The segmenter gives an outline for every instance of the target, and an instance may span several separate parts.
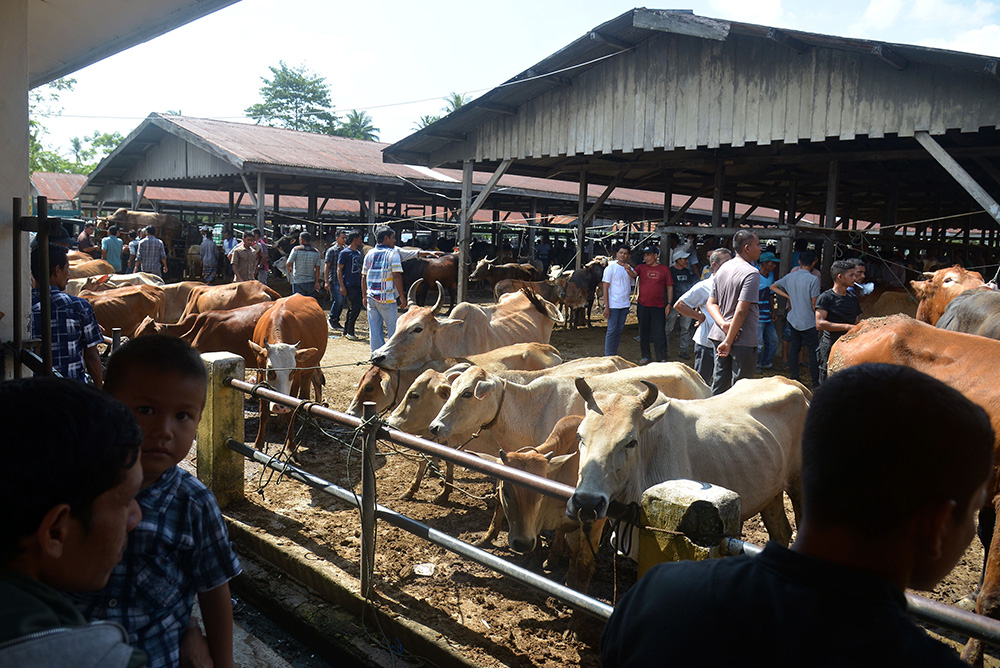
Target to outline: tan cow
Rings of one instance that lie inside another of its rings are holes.
[[[875,292],[870,295],[858,298],[862,309],[861,318],[866,319],[891,315],[901,313],[915,317],[919,301],[904,289],[884,289],[876,288]]]
[[[950,302],[958,295],[970,289],[977,288],[985,285],[981,273],[966,270],[957,264],[949,268],[941,269],[934,272],[923,272],[927,280],[919,281],[914,280],[910,283],[919,302],[915,318],[920,321],[935,325]]]
[[[355,394],[346,412],[351,415],[361,417],[364,402],[375,402],[377,412],[393,408],[397,405],[416,377],[425,370],[432,369],[443,371],[461,362],[467,362],[491,371],[512,370],[535,370],[554,366],[562,362],[557,350],[549,344],[535,343],[520,343],[464,358],[447,358],[443,360],[435,360],[411,370],[386,370],[372,365],[359,382]]]
[[[161,287],[165,284],[162,278],[154,274],[143,272],[126,274],[106,274],[68,280],[66,293],[77,296],[81,291],[86,290],[94,292],[132,285],[150,285]]]
[[[111,264],[104,260],[92,260],[75,264],[70,263],[69,270],[69,279],[83,278],[105,274],[113,274],[115,270]]]
[[[267,286],[257,281],[211,285],[196,281],[184,281],[165,285],[166,305],[162,323],[176,323],[191,314],[214,310],[225,310],[263,302],[280,300],[280,294]]]
[[[580,523],[566,516],[566,503],[522,486],[502,481],[498,482],[498,495],[509,526],[507,544],[516,552],[524,554],[534,551],[541,531],[556,530],[546,565],[549,570],[557,566],[564,546],[568,548],[570,560],[566,578],[566,585],[582,592],[586,591],[594,571],[594,556],[597,551],[605,520],[597,520],[582,530]],[[541,445],[508,453],[501,449],[499,458],[484,454],[480,456],[510,467],[574,487],[578,479],[579,459],[577,431],[583,416],[567,416],[558,421],[548,438]]]
[[[801,497],[801,435],[809,402],[809,391],[795,381],[777,377],[738,381],[730,390],[714,397],[687,401],[662,397],[655,386],[645,381],[647,390],[642,397],[594,392],[582,378],[577,384],[581,397],[586,399],[586,415],[578,431],[582,443],[578,487],[567,505],[567,514],[584,522],[605,517],[611,500],[627,504],[640,501],[644,490],[667,480],[688,479],[726,487],[740,495],[742,521],[760,513],[770,538],[787,546],[791,538],[791,528],[784,512],[782,493],[787,491],[798,519]]]
[[[147,317],[157,318],[162,315],[164,304],[164,291],[160,287],[145,285],[134,285],[97,292],[83,291],[78,295],[89,302],[93,308],[99,325],[106,336],[111,336],[113,328],[120,328],[123,335],[132,337],[138,325]]]
[[[414,369],[433,360],[449,357],[466,357],[516,343],[531,342],[548,343],[555,322],[562,319],[554,305],[528,292],[523,291],[502,296],[496,305],[479,306],[465,302],[459,303],[447,318],[436,318],[441,309],[443,291],[439,289],[438,299],[433,308],[414,306],[412,300],[408,310],[399,317],[394,334],[384,345],[372,353],[372,363],[386,369]],[[411,297],[420,281],[410,287]]]
[[[183,224],[177,219],[167,214],[150,212],[132,211],[124,208],[120,208],[105,218],[99,218],[97,222],[98,229],[105,230],[111,225],[117,225],[123,232],[138,231],[152,225],[156,230],[156,235],[164,244],[168,256],[172,257],[176,239],[180,238],[183,233]]]

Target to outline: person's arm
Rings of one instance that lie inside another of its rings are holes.
[[[787,300],[788,300],[790,304],[790,298],[787,292],[780,287],[776,284],[772,284],[769,288],[772,292]]]
[[[337,264],[337,279],[339,287],[340,293],[345,296],[347,295],[347,291],[346,286],[344,282],[343,276],[343,272],[344,264]]]
[[[101,252],[101,256],[103,260],[107,261],[107,247],[102,243]]]
[[[632,266],[628,263],[623,263],[622,266],[626,271],[631,280],[637,278],[637,273]]]
[[[667,286],[666,304],[664,309],[665,315],[669,314],[672,304],[674,304],[674,286],[671,282]]]
[[[314,267],[314,272],[315,286],[317,291],[320,290],[323,283],[321,279],[320,274],[321,264],[317,261]],[[328,284],[326,288],[329,288]]]
[[[717,347],[717,355],[724,357],[729,354],[731,347],[752,307],[752,303],[740,300],[738,303],[733,317],[728,326],[726,339]]]
[[[857,321],[857,317],[854,323],[835,323],[828,320],[829,314],[826,309],[818,308],[815,313],[817,330],[835,332],[845,332],[850,330]]]
[[[673,304],[673,308],[677,310],[682,315],[694,319],[699,325],[706,320],[706,315],[699,310],[693,308],[683,301],[683,296]]]
[[[407,309],[407,301],[406,296],[403,290],[402,272],[393,272],[393,279],[396,291],[400,298],[400,308],[404,310]]]
[[[602,285],[603,304],[604,302],[603,310],[603,314],[606,320],[610,317],[610,310],[608,297],[610,284],[602,281],[601,287]]]
[[[198,594],[208,645],[212,659],[213,668],[233,668],[233,612],[229,586],[227,582],[213,589]]]
[[[717,302],[717,301],[714,295],[709,297],[707,303],[706,301],[705,309],[715,322],[724,332],[728,332],[729,323],[725,321]]]
[[[329,262],[325,262],[325,268],[324,275],[329,278],[333,262]],[[332,294],[331,284],[328,279],[325,283],[325,289]],[[339,279],[339,264],[338,266],[338,281]]]
[[[93,379],[96,387],[99,389],[103,387],[103,368],[101,364],[100,355],[97,346],[95,345],[86,348],[83,354],[84,363],[88,372]]]

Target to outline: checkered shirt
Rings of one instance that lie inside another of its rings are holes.
[[[286,268],[292,285],[315,282],[316,277],[316,268],[322,265],[322,258],[319,252],[310,245],[299,245],[292,249],[287,259]]]
[[[166,258],[166,254],[163,242],[155,236],[148,236],[139,242],[138,247],[138,260],[140,271],[151,273],[158,275],[162,275],[162,260]]]
[[[379,244],[364,257],[364,268],[362,273],[366,274],[368,296],[381,303],[395,302],[397,296],[393,279],[393,274],[402,272],[400,253],[394,248]]]
[[[87,382],[88,378],[83,358],[83,354],[87,348],[103,343],[103,336],[96,319],[92,306],[84,299],[66,294],[54,286],[50,286],[52,338],[53,368],[65,377]],[[34,288],[31,293],[32,301],[32,330],[35,338],[41,338],[41,309],[39,288]]]
[[[223,518],[213,495],[197,478],[176,466],[167,471],[159,480],[136,497],[143,515],[139,525],[129,534],[127,547],[122,560],[114,569],[105,588],[97,593],[72,595],[82,613],[89,619],[109,620],[121,624],[129,634],[131,644],[147,652],[150,668],[176,668],[179,663],[180,640],[188,626],[196,593],[208,591],[226,583],[242,571],[228,537]]]

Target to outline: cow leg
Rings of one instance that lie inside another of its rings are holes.
[[[502,505],[498,495],[494,500],[494,513],[485,536],[473,545],[480,547],[490,546],[499,534],[504,518],[504,514]]]
[[[586,593],[592,578],[595,566],[595,558],[603,530],[605,519],[600,519],[588,527],[581,527],[579,531],[573,532],[572,537],[568,542],[570,553],[570,560],[566,583],[571,589]]]
[[[418,491],[428,466],[428,462],[426,458],[422,458],[418,467],[418,470],[415,478],[408,490],[400,496],[400,500],[412,500],[416,492]]]
[[[800,475],[794,478],[789,480],[785,490],[785,492],[788,496],[792,505],[796,529],[800,526],[801,519],[802,489]]]
[[[569,536],[579,528],[578,524],[567,521],[561,523],[556,529],[547,560],[543,564],[543,568],[550,570],[557,568],[564,549],[571,540],[575,540],[577,537],[570,538]],[[571,559],[575,548],[570,545],[569,552]]]
[[[425,306],[428,289],[428,284],[426,280],[418,287],[417,294],[417,301],[418,305],[422,307]]]
[[[435,497],[434,502],[438,504],[444,504],[448,499],[450,495],[453,482],[454,467],[452,463],[448,462],[446,464],[446,473],[442,491]]]
[[[791,528],[784,510],[783,494],[779,492],[760,512],[761,517],[770,539],[778,542],[787,548],[791,540]]]
[[[314,369],[312,375],[311,382],[316,402],[322,402],[323,398],[323,386],[325,383],[325,378],[321,369]]]
[[[1000,611],[1000,541],[992,540],[993,535],[986,535],[985,529],[980,535],[982,541],[987,548],[982,584],[976,604],[976,613],[995,619]],[[972,665],[983,666],[983,644],[981,640],[970,639],[964,649],[961,656],[962,660]],[[980,517],[987,516],[987,521],[995,517],[1000,506],[1000,494],[992,499],[992,507],[988,509],[984,508],[980,512]]]
[[[267,424],[270,414],[269,404],[267,400],[260,400],[259,417],[259,427],[257,436],[255,442],[255,448],[266,452],[266,441],[265,437]]]

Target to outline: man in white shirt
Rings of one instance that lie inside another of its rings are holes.
[[[719,267],[734,256],[728,248],[720,248],[710,253],[709,260],[711,273],[709,277],[696,283],[675,302],[674,307],[677,311],[699,323],[693,337],[695,345],[694,368],[700,374],[707,384],[711,385],[714,366],[715,349],[707,335],[715,323],[706,310],[706,304],[714,286],[714,276]]]
[[[616,262],[610,263],[603,273],[602,286],[604,305],[603,313],[608,323],[605,345],[605,356],[617,355],[623,329],[630,307],[631,288],[637,274],[628,262],[630,255],[628,246],[622,245],[617,248],[616,255]]]

